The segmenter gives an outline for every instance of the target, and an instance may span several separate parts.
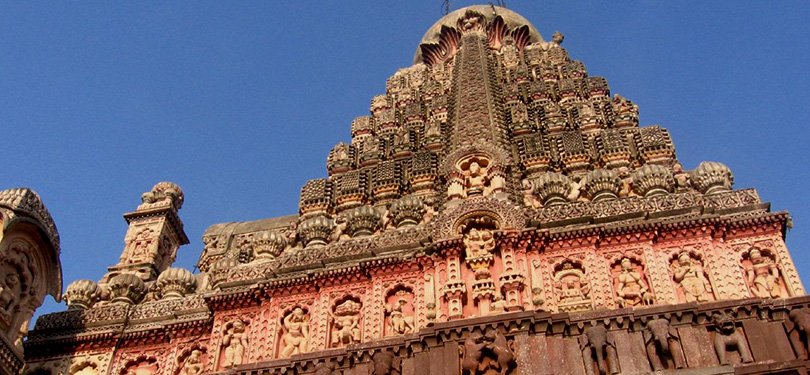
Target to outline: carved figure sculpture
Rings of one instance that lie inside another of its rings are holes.
[[[711,300],[712,288],[705,276],[702,268],[698,262],[692,259],[691,255],[687,252],[683,252],[678,255],[678,259],[673,266],[673,278],[681,287],[686,302],[703,302]]]
[[[200,375],[203,371],[203,367],[201,358],[203,353],[197,349],[191,351],[188,357],[184,360],[178,373],[178,375]]]
[[[332,362],[320,362],[322,363],[318,363],[315,367],[314,375],[331,375],[336,374],[336,367],[334,363]]]
[[[467,189],[467,194],[470,195],[481,194],[485,188],[487,170],[485,167],[481,167],[477,161],[472,161],[469,166],[464,172],[465,178],[465,186]]]
[[[393,304],[386,305],[385,310],[386,314],[389,315],[391,333],[397,335],[405,334],[413,332],[414,328],[414,316],[405,316],[404,307],[409,303],[404,297],[404,291],[397,292],[397,298]]]
[[[564,312],[569,311],[578,311],[590,308],[590,285],[583,271],[571,262],[566,260],[563,263],[560,270],[555,273],[555,287],[557,291],[560,311]]]
[[[648,305],[652,304],[652,296],[640,272],[635,269],[631,260],[625,257],[620,261],[621,271],[616,278],[616,291],[618,298],[618,303],[620,308],[636,306],[641,304]]]
[[[334,307],[334,313],[330,313],[330,316],[333,321],[332,344],[333,347],[339,347],[354,343],[359,343],[361,338],[359,325],[361,304],[350,299]]]
[[[781,291],[779,281],[779,271],[775,262],[771,259],[763,255],[760,249],[753,247],[748,251],[749,259],[751,264],[746,268],[746,275],[748,284],[753,294],[758,297],[763,298],[781,298]]]
[[[11,318],[22,292],[23,287],[19,276],[15,267],[7,262],[3,262],[0,266],[0,316],[2,316],[4,321],[11,321]]]
[[[308,347],[309,331],[308,318],[304,310],[300,307],[295,307],[288,315],[283,318],[283,325],[284,333],[281,340],[283,345],[280,355],[283,359],[289,356],[306,352]]]
[[[528,207],[535,208],[542,208],[542,202],[538,199],[534,193],[534,186],[531,180],[527,179],[523,179],[521,182],[522,187],[523,201],[524,205]]]
[[[463,242],[464,242],[466,252],[465,253],[468,259],[474,258],[482,256],[490,255],[492,250],[495,248],[495,241],[491,230],[472,228],[464,238]]]
[[[499,330],[493,328],[489,328],[484,335],[478,332],[472,332],[465,340],[463,344],[459,348],[460,355],[462,356],[461,364],[462,374],[476,375],[479,374],[499,374],[504,375],[508,373],[516,364],[513,346]]]
[[[797,358],[804,360],[808,359],[810,350],[810,311],[807,309],[795,309],[790,311],[789,315],[789,319],[785,321],[791,343],[797,355]]]
[[[583,355],[586,374],[590,375],[605,374],[616,374],[621,372],[619,365],[615,342],[613,337],[609,335],[607,329],[602,326],[595,326],[585,329],[584,334],[579,338],[580,345]],[[594,359],[598,367],[594,369]]]
[[[647,354],[653,370],[658,371],[665,369],[670,357],[676,369],[685,368],[685,361],[683,351],[680,345],[680,339],[676,329],[670,326],[669,321],[665,319],[654,319],[646,323],[646,329],[644,332],[644,336]]]
[[[245,349],[247,348],[248,342],[245,323],[241,320],[237,319],[227,328],[227,332],[223,338],[222,344],[224,348],[224,358],[223,367],[228,368],[237,366],[243,364]]]
[[[726,353],[731,349],[736,350],[739,354],[743,363],[748,363],[753,361],[751,354],[744,337],[737,331],[735,322],[732,317],[724,313],[722,314],[715,314],[713,317],[715,324],[714,347],[719,361],[721,365],[726,365],[730,364]]]
[[[380,351],[372,354],[372,362],[371,375],[400,375],[402,371],[401,366],[401,358],[390,351]]]

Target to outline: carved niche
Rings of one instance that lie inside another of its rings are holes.
[[[752,247],[744,253],[741,261],[741,265],[744,271],[747,284],[753,296],[761,298],[779,298],[788,296],[786,295],[779,268],[772,253],[756,247]]]
[[[238,366],[244,363],[246,351],[248,347],[247,323],[240,319],[236,319],[224,325],[221,346],[220,368],[230,368]]]
[[[459,348],[459,352],[461,357],[461,365],[462,375],[493,375],[498,374],[503,375],[507,374],[516,366],[514,342],[509,341],[498,329],[490,327],[483,334],[477,330],[470,333]]]
[[[701,258],[697,255],[686,251],[681,251],[675,258],[670,261],[670,266],[672,274],[673,280],[678,287],[678,296],[679,302],[705,302],[714,300],[713,289],[704,270]]]
[[[198,375],[202,374],[205,368],[205,353],[204,348],[194,347],[184,352],[178,357],[177,364],[177,375]]]
[[[399,286],[388,292],[386,298],[385,313],[386,317],[385,322],[385,336],[401,335],[413,333],[416,329],[415,324],[414,293],[410,288]]]
[[[352,297],[346,297],[337,301],[330,312],[331,328],[331,347],[343,347],[352,344],[361,342],[361,329],[360,325],[362,304],[356,299]]]
[[[128,362],[121,371],[121,375],[150,375],[157,374],[159,369],[159,365],[157,359],[153,357],[139,356],[133,360]]]
[[[654,304],[654,298],[646,279],[643,267],[637,260],[628,257],[624,257],[612,264],[612,273],[614,277],[614,288],[616,296],[616,302],[620,308],[650,305]]]
[[[590,294],[591,289],[589,281],[581,263],[566,259],[559,264],[554,269],[554,284],[558,301],[558,308],[560,312],[571,312],[588,310],[592,309],[592,302]]]
[[[305,308],[299,306],[295,306],[282,317],[281,322],[282,328],[281,332],[279,358],[287,358],[292,355],[304,353],[309,351],[310,329],[309,324],[310,320],[308,312]]]

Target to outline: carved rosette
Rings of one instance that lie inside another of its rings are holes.
[[[101,299],[102,291],[96,282],[89,280],[80,279],[73,282],[68,286],[63,297],[66,301],[69,309],[87,309],[91,308]]]
[[[114,277],[109,281],[108,286],[112,298],[111,302],[115,303],[130,304],[136,304],[142,300],[147,290],[146,286],[142,280],[137,276],[132,274],[121,274]]]
[[[701,192],[708,195],[713,194],[730,191],[733,184],[733,175],[730,169],[723,163],[703,161],[696,169],[691,172],[693,186]]]
[[[253,248],[257,259],[267,259],[269,260],[279,256],[287,246],[287,240],[285,236],[276,231],[267,231],[254,235],[254,244]]]
[[[631,175],[634,190],[639,196],[648,197],[663,195],[673,192],[675,187],[675,181],[671,170],[663,166],[654,164],[645,164]]]
[[[609,169],[598,169],[588,172],[583,179],[582,184],[586,192],[592,201],[598,201],[617,198],[618,194],[622,186],[622,182],[617,172]]]
[[[172,267],[167,269],[158,276],[156,284],[162,299],[178,299],[194,292],[196,288],[196,280],[193,274],[189,271],[185,269]]]
[[[305,247],[312,246],[325,245],[328,241],[334,226],[332,219],[322,216],[319,216],[306,220],[299,225],[297,229],[298,235]]]
[[[550,172],[542,175],[534,181],[534,194],[542,201],[544,206],[563,204],[567,202],[567,197],[570,193],[572,188],[571,180],[566,176],[558,173]]]
[[[389,210],[393,224],[398,228],[403,227],[417,225],[423,218],[426,212],[424,205],[420,199],[413,196],[407,196],[398,200],[392,204]]]
[[[373,234],[375,232],[381,228],[381,215],[379,211],[373,207],[364,205],[351,210],[345,214],[347,225],[347,232],[353,237]]]

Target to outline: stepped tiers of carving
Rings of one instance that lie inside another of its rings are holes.
[[[415,63],[387,79],[385,93],[371,98],[370,113],[351,122],[351,141],[340,142],[327,154],[326,177],[303,183],[298,214],[256,221],[216,224],[205,230],[197,274],[172,266],[178,247],[188,242],[178,213],[185,198],[179,186],[162,182],[146,193],[135,211],[124,215],[129,225],[120,259],[100,281],[81,280],[71,283],[65,295],[69,309],[40,317],[25,346],[31,373],[192,374],[223,372],[245,374],[638,374],[661,370],[698,374],[806,373],[810,303],[784,242],[788,213],[772,212],[753,189],[734,190],[731,169],[718,162],[705,162],[688,171],[678,162],[669,132],[660,126],[639,126],[639,108],[627,97],[611,94],[606,79],[590,75],[562,46],[561,32],[546,41],[523,17],[500,7],[476,6],[452,12],[434,25],[418,46]],[[0,293],[0,302],[11,304],[17,297]]]

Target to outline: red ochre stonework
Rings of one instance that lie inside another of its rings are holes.
[[[352,121],[352,143],[337,143],[327,157],[327,177],[306,182],[301,190],[299,214],[250,222],[214,224],[205,233],[197,274],[171,266],[179,246],[188,243],[179,214],[185,196],[175,183],[160,183],[142,196],[142,204],[125,216],[129,226],[121,258],[100,281],[78,280],[67,286],[68,311],[41,316],[25,344],[27,372],[41,374],[139,374],[192,375],[208,373],[269,374],[635,374],[664,371],[694,374],[807,373],[810,303],[784,242],[788,213],[772,211],[753,189],[733,190],[733,173],[720,162],[705,162],[688,171],[679,164],[669,132],[659,125],[639,127],[638,107],[628,98],[611,94],[605,78],[589,76],[583,63],[570,58],[559,32],[546,42],[526,19],[505,8],[476,5],[447,14],[426,33],[412,66],[398,71],[386,81],[386,92],[371,99],[370,114]]]

